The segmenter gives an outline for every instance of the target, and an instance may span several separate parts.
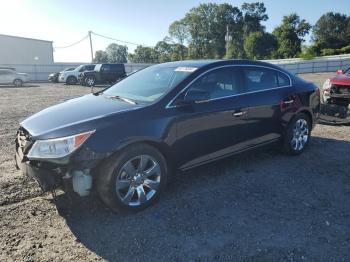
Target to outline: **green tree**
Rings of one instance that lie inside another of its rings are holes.
[[[106,52],[102,50],[99,50],[95,52],[95,55],[93,61],[95,63],[108,63],[108,56]]]
[[[329,48],[334,49],[343,47],[350,44],[350,15],[349,17],[343,14],[338,13],[328,12],[320,17],[313,28],[313,39],[315,43],[319,50],[322,49]]]
[[[155,53],[154,48],[141,46],[136,46],[138,47],[134,50],[134,54],[132,54],[128,57],[130,58],[131,62],[138,63],[155,63],[157,62],[157,58]]]
[[[249,35],[250,33],[255,32],[262,32],[266,29],[261,24],[262,21],[267,21],[269,17],[268,17],[264,3],[260,2],[257,2],[253,3],[244,3],[241,8],[243,15],[243,32],[245,37]]]
[[[289,58],[296,57],[300,54],[301,50],[301,46],[304,41],[303,37],[308,34],[311,28],[311,25],[303,19],[301,20],[299,16],[295,13],[288,16],[283,16],[282,24],[274,29],[273,34],[277,39],[278,43],[277,56],[279,58]]]
[[[168,30],[169,34],[172,38],[177,40],[179,44],[183,45],[185,41],[189,36],[189,34],[187,26],[184,20],[178,20],[180,21],[175,21],[170,25]]]
[[[197,7],[193,8],[185,15],[184,22],[189,33],[189,58],[221,58],[225,56],[226,50],[226,43],[225,39],[226,29],[227,25],[232,31],[236,31],[237,24],[242,22],[241,19],[241,13],[239,9],[228,4],[219,4],[210,3],[206,4],[201,4]]]
[[[189,49],[185,46],[180,44],[173,44],[172,46],[171,61],[175,61],[184,60],[187,58],[188,50]]]
[[[272,54],[276,51],[277,47],[277,40],[272,34],[264,32],[251,32],[244,40],[244,48],[247,58],[254,59],[262,59],[271,58]]]
[[[161,63],[171,61],[172,49],[172,45],[164,41],[159,41],[154,48],[154,51],[157,58],[156,60]]]
[[[107,56],[108,58],[108,62],[113,63],[126,63],[127,61],[128,54],[128,50],[127,46],[119,45],[115,43],[111,43],[106,49]]]

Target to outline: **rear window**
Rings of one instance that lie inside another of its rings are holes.
[[[271,69],[260,67],[247,67],[242,69],[243,71],[243,75],[245,86],[245,91],[248,92],[260,91],[279,87],[288,86],[290,85],[290,81],[288,77],[284,74],[278,71]]]

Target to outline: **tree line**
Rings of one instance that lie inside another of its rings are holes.
[[[350,53],[350,16],[338,13],[329,12],[321,16],[314,26],[294,13],[283,17],[281,23],[270,34],[261,23],[269,19],[265,5],[261,2],[245,3],[239,8],[226,3],[222,4],[210,3],[201,4],[189,10],[182,19],[175,21],[169,26],[168,35],[153,47],[137,46],[133,53],[128,53],[128,47],[112,43],[104,50],[96,51],[94,60],[99,63],[108,62],[126,63],[128,61],[136,63],[155,63],[188,59],[212,59],[231,58],[254,59],[275,59],[300,57],[308,59],[321,55],[332,55],[346,53]],[[305,37],[311,33],[311,45],[304,45]]]

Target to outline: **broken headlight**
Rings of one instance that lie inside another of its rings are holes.
[[[326,102],[326,101],[329,97],[330,92],[332,84],[331,83],[330,79],[327,79],[324,84],[322,88],[322,92],[321,94],[322,100],[320,101],[325,102]]]
[[[45,140],[38,140],[34,143],[27,156],[30,159],[39,159],[60,158],[69,155],[82,145],[89,137],[95,131],[91,131],[83,133],[67,137]]]

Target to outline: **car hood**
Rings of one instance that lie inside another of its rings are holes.
[[[111,99],[103,95],[98,95],[91,94],[76,98],[75,98],[47,108],[29,117],[20,123],[22,127],[26,129],[33,137],[44,136],[48,139],[47,135],[55,137],[57,131],[71,127],[79,124],[82,127],[77,131],[81,132],[90,131],[88,130],[82,130],[85,123],[98,119],[120,113],[136,109],[141,107],[140,105],[136,105],[114,99]]]
[[[339,75],[335,76],[330,79],[331,83],[337,85],[350,85],[350,75],[342,74],[344,75]]]

